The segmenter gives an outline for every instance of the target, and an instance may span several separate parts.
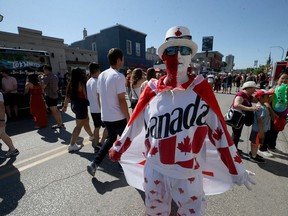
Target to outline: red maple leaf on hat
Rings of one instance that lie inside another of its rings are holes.
[[[216,140],[220,140],[222,136],[223,132],[222,131],[218,126],[217,128],[213,134],[213,136]]]
[[[182,152],[185,152],[185,156],[186,154],[187,153],[188,153],[192,151],[192,147],[190,142],[190,138],[187,136],[188,137],[184,138],[184,142],[179,143],[177,148]]]
[[[178,37],[182,35],[182,33],[179,29],[178,27],[178,29],[175,33],[176,36]]]

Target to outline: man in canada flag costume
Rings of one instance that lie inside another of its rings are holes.
[[[167,75],[157,80],[151,79],[142,93],[127,126],[120,139],[115,142],[109,153],[110,159],[114,161],[120,161],[123,167],[127,181],[130,185],[145,191],[146,215],[170,215],[171,202],[172,198],[178,206],[178,215],[203,215],[205,200],[205,195],[219,194],[225,192],[235,184],[244,185],[249,189],[255,183],[251,177],[254,174],[246,170],[228,132],[217,101],[209,84],[201,75],[194,77],[187,74],[190,61],[197,51],[197,46],[193,41],[188,28],[181,26],[171,27],[167,32],[165,42],[158,48],[158,53],[166,65]]]

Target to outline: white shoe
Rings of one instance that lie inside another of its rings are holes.
[[[93,141],[94,140],[94,136],[89,136],[89,141]]]
[[[267,151],[262,151],[258,150],[258,154],[259,153],[266,157],[273,157],[273,154]]]
[[[69,153],[71,151],[75,151],[81,149],[81,146],[76,144],[70,144],[69,143],[68,148]]]

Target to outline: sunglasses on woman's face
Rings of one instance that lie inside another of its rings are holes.
[[[181,55],[190,55],[192,53],[192,49],[188,47],[182,46],[172,46],[174,47],[169,47],[164,50],[164,55],[171,56],[176,55],[178,52],[179,51]]]

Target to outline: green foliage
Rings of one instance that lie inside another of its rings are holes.
[[[224,60],[222,63],[222,67],[226,67],[227,65],[227,64]]]

